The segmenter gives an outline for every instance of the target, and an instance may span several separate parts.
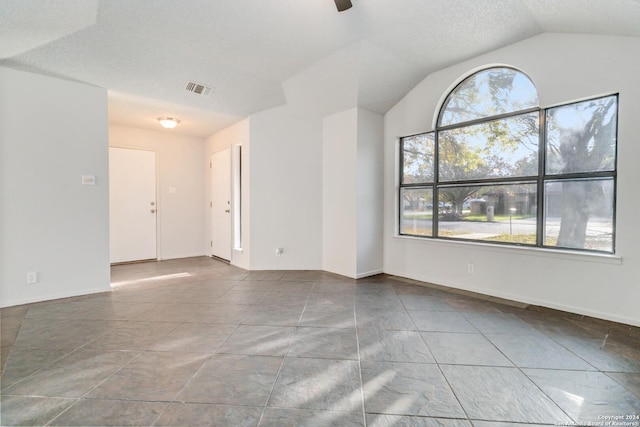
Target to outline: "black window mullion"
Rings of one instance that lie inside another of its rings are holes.
[[[399,207],[398,212],[398,230],[397,228],[398,235],[403,235],[402,229],[403,213],[404,206],[403,193],[403,189],[412,186],[404,183],[404,155],[405,157],[404,151],[405,137],[402,138],[400,138],[399,145],[400,166],[399,171],[399,182],[400,184],[398,194],[398,202],[397,206]]]
[[[532,107],[532,108],[504,113],[492,116],[483,117],[476,119],[438,127],[438,130],[443,131],[453,129],[468,127],[475,125],[493,121],[497,121],[502,119],[520,116],[525,115],[538,111],[540,107]]]
[[[441,185],[454,186],[458,186],[479,185],[486,184],[488,185],[496,183],[515,183],[523,181],[533,181],[537,179],[538,175],[533,176],[525,176],[503,177],[496,178],[476,179],[463,180],[449,181],[444,181],[440,182]]]
[[[439,130],[436,130],[434,136],[434,152],[433,159],[434,163],[433,167],[434,173],[433,193],[432,214],[432,235],[434,238],[438,238],[439,206]]]
[[[545,203],[545,192],[544,190],[545,184],[544,180],[546,163],[546,110],[541,109],[539,113],[540,120],[539,123],[538,165],[537,192],[537,224],[536,246],[540,247],[544,246],[544,238],[546,230],[544,213]]]
[[[398,209],[397,226],[397,231],[398,235],[402,235],[402,217],[403,205],[402,194],[404,175],[404,138],[400,138],[399,141],[399,184],[397,205]]]
[[[616,140],[614,156],[614,170],[612,175],[613,181],[613,216],[612,239],[612,249],[615,254],[616,251],[616,239],[617,233],[616,229],[617,225],[617,187],[618,147],[618,140],[619,132],[618,134],[619,122],[619,101],[620,95],[616,93],[616,117],[615,130]]]

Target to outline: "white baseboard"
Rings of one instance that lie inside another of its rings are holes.
[[[385,272],[381,269],[376,269],[378,270],[374,270],[357,274],[355,278],[358,279],[373,276],[384,273]]]
[[[15,306],[59,299],[69,298],[107,292],[111,292],[111,287],[109,286],[108,288],[92,289],[83,290],[75,292],[65,293],[57,293],[45,295],[40,295],[36,297],[19,299],[11,299],[8,301],[3,301],[0,308],[3,308]]]

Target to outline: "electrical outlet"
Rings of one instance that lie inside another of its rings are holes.
[[[29,284],[33,284],[37,283],[38,278],[37,276],[37,272],[28,272],[26,275],[26,283]]]
[[[275,252],[276,256],[281,256],[283,253],[283,248],[279,247],[277,247]]]
[[[475,271],[475,267],[473,263],[469,263],[468,266],[468,273],[473,274]]]

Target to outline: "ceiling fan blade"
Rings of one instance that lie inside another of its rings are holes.
[[[351,0],[334,0],[337,8],[339,12],[345,11],[346,10],[352,7],[352,5]]]

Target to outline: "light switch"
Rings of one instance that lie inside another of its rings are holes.
[[[93,186],[96,184],[96,179],[95,175],[82,175],[82,185]]]

